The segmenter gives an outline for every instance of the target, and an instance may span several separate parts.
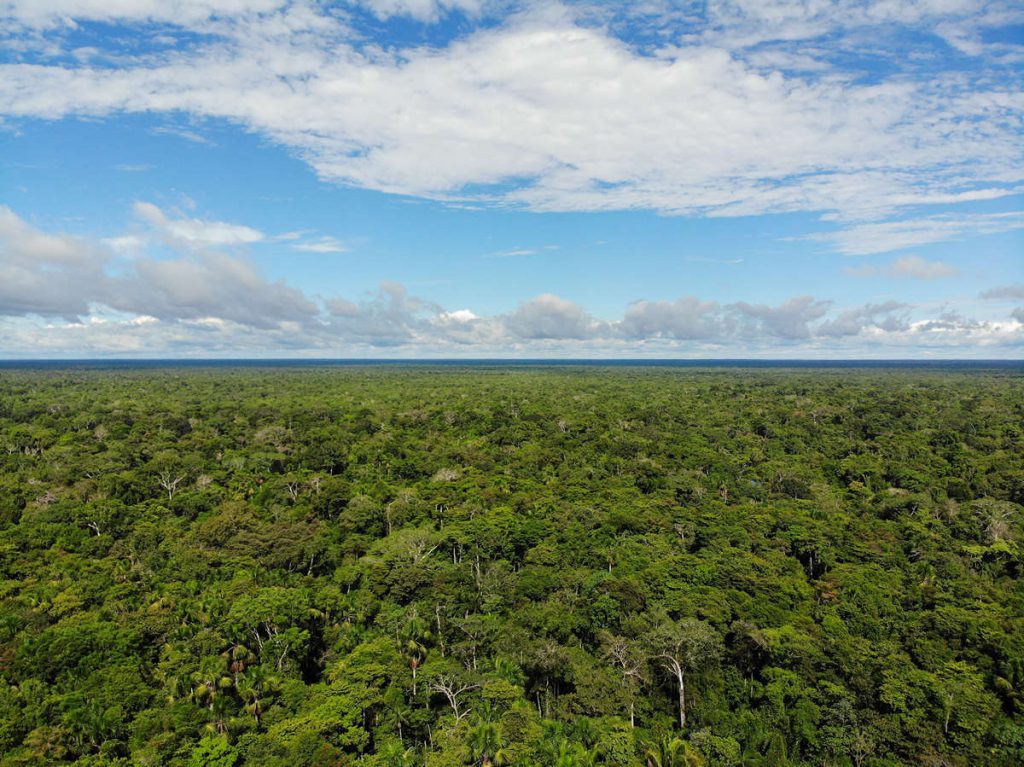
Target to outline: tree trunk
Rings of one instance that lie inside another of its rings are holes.
[[[685,682],[684,675],[681,669],[677,672],[678,686],[679,709],[680,715],[680,728],[685,730],[686,724],[685,693]]]

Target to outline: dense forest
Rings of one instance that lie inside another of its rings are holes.
[[[1010,766],[1024,763],[1024,379],[1017,370],[972,371],[424,367],[5,370],[0,376],[0,764],[249,766],[548,767]]]

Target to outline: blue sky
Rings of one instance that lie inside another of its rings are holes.
[[[1024,13],[1017,3],[925,0],[817,4],[765,1],[608,3],[465,0],[370,0],[335,3],[277,0],[12,0],[0,11],[0,357],[190,356],[273,357],[1021,357],[1024,341]]]

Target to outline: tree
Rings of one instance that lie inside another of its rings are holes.
[[[600,637],[604,657],[622,672],[626,699],[628,703],[630,726],[635,728],[635,704],[640,691],[647,681],[647,660],[639,646],[631,640],[605,632]]]
[[[988,726],[998,706],[994,696],[986,690],[982,675],[968,663],[961,661],[950,661],[943,666],[935,678],[935,691],[940,703],[943,715],[943,731],[948,735],[955,726],[954,739],[963,742],[978,741]]]
[[[499,725],[492,722],[482,722],[471,730],[468,740],[472,760],[482,767],[496,767],[507,763],[508,757],[504,747],[505,741]]]
[[[460,680],[453,674],[438,673],[429,683],[429,688],[433,691],[444,696],[452,709],[456,722],[459,722],[471,713],[471,709],[460,709],[460,697],[471,690],[478,689],[480,685],[475,683],[470,683]]]
[[[688,674],[704,668],[718,660],[722,653],[721,636],[706,622],[691,618],[684,618],[678,621],[664,621],[651,632],[648,640],[652,657],[673,677],[677,687],[680,730],[686,728],[686,679]]]
[[[240,756],[224,738],[219,736],[208,736],[198,743],[189,756],[188,767],[235,767]]]
[[[229,764],[268,767],[446,767],[473,762],[531,767],[706,767],[941,763],[963,765],[1024,764],[1024,638],[1018,630],[1024,532],[1024,393],[1019,372],[700,370],[325,368],[240,370],[19,370],[6,367],[0,378],[0,764]]]
[[[649,744],[644,752],[646,767],[704,767],[704,761],[696,750],[685,741],[676,737],[667,736],[654,744]]]
[[[404,627],[404,637],[405,641],[403,652],[412,674],[413,687],[412,692],[414,697],[417,693],[417,671],[427,657],[428,651],[425,643],[430,637],[429,624],[414,612],[407,621]]]

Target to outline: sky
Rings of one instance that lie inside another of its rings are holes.
[[[508,0],[0,0],[0,358],[190,357],[343,358],[1022,358],[1024,347],[1024,9],[1017,0],[760,0],[611,2]]]

